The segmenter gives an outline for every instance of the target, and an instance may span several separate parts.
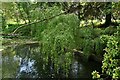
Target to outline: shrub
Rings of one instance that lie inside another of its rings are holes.
[[[119,43],[120,45],[119,40],[119,33],[120,31],[118,27],[116,34],[115,32],[115,35],[107,36],[109,35],[102,35],[100,38],[102,41],[103,42],[106,44],[106,48],[104,50],[107,52],[104,54],[104,58],[102,62],[103,66],[102,64],[102,74],[104,74],[108,76],[110,76],[114,79],[119,79],[120,77],[120,48]],[[93,78],[97,77],[94,75],[95,72],[93,72],[93,77]]]

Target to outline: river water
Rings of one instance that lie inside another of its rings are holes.
[[[40,46],[38,45],[32,45],[28,44],[30,45],[22,45],[9,47],[3,50],[2,53],[2,78],[87,78],[91,79],[92,77],[91,72],[95,70],[100,71],[101,71],[101,65],[95,62],[85,62],[80,60],[82,59],[77,58],[77,60],[75,56],[74,55],[71,59],[71,63],[70,61],[69,65],[65,65],[68,67],[64,67],[64,68],[59,65],[55,68],[55,65],[57,65],[57,63],[53,63],[55,59],[49,60],[50,59],[45,57],[47,56],[45,55],[43,55],[40,51]],[[63,59],[56,61],[59,63]],[[63,56],[65,57],[64,54]],[[49,57],[51,57],[50,55]],[[48,60],[46,60],[47,58]]]

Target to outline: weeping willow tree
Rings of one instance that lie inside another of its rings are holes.
[[[47,56],[44,59],[45,63],[46,62],[51,59],[53,61],[54,65],[56,71],[58,71],[58,66],[62,68],[66,73],[64,74],[67,74],[69,68],[72,60],[71,58],[72,58],[71,50],[74,48],[75,48],[75,41],[76,31],[79,26],[78,19],[74,14],[70,14],[66,15],[62,15],[55,18],[51,20],[48,24],[46,29],[41,33],[42,37],[41,39],[42,43],[41,49],[42,53],[43,54]]]

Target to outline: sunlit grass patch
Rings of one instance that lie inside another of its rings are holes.
[[[104,20],[101,21],[96,19],[97,20],[85,20],[87,21],[84,20],[80,21],[80,27],[89,26],[102,24],[106,21]]]
[[[17,23],[21,24],[24,24],[24,21],[22,20],[21,19],[18,23],[17,21],[13,19],[10,19],[6,21],[8,25],[9,24],[19,24]]]

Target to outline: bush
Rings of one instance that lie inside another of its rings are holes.
[[[102,62],[103,66],[102,64],[102,74],[104,74],[108,76],[106,77],[110,76],[114,79],[119,79],[120,77],[120,59],[119,61],[120,57],[120,48],[119,44],[120,46],[119,39],[120,41],[119,37],[119,33],[120,31],[118,27],[117,29],[117,33],[116,31],[115,35],[107,36],[109,35],[102,35],[101,38],[102,42],[106,44],[106,48],[104,50],[107,52],[104,54],[104,58]],[[93,78],[97,77],[94,75],[94,71],[93,73]]]
[[[78,49],[83,50],[83,51],[86,56],[87,57],[92,54],[98,54],[96,55],[100,54],[103,55],[103,50],[105,46],[105,44],[101,42],[100,37],[100,35],[102,35],[104,31],[105,30],[103,30],[99,28],[85,27],[80,27],[82,28],[78,29],[77,33],[78,35],[76,37],[76,44]]]

